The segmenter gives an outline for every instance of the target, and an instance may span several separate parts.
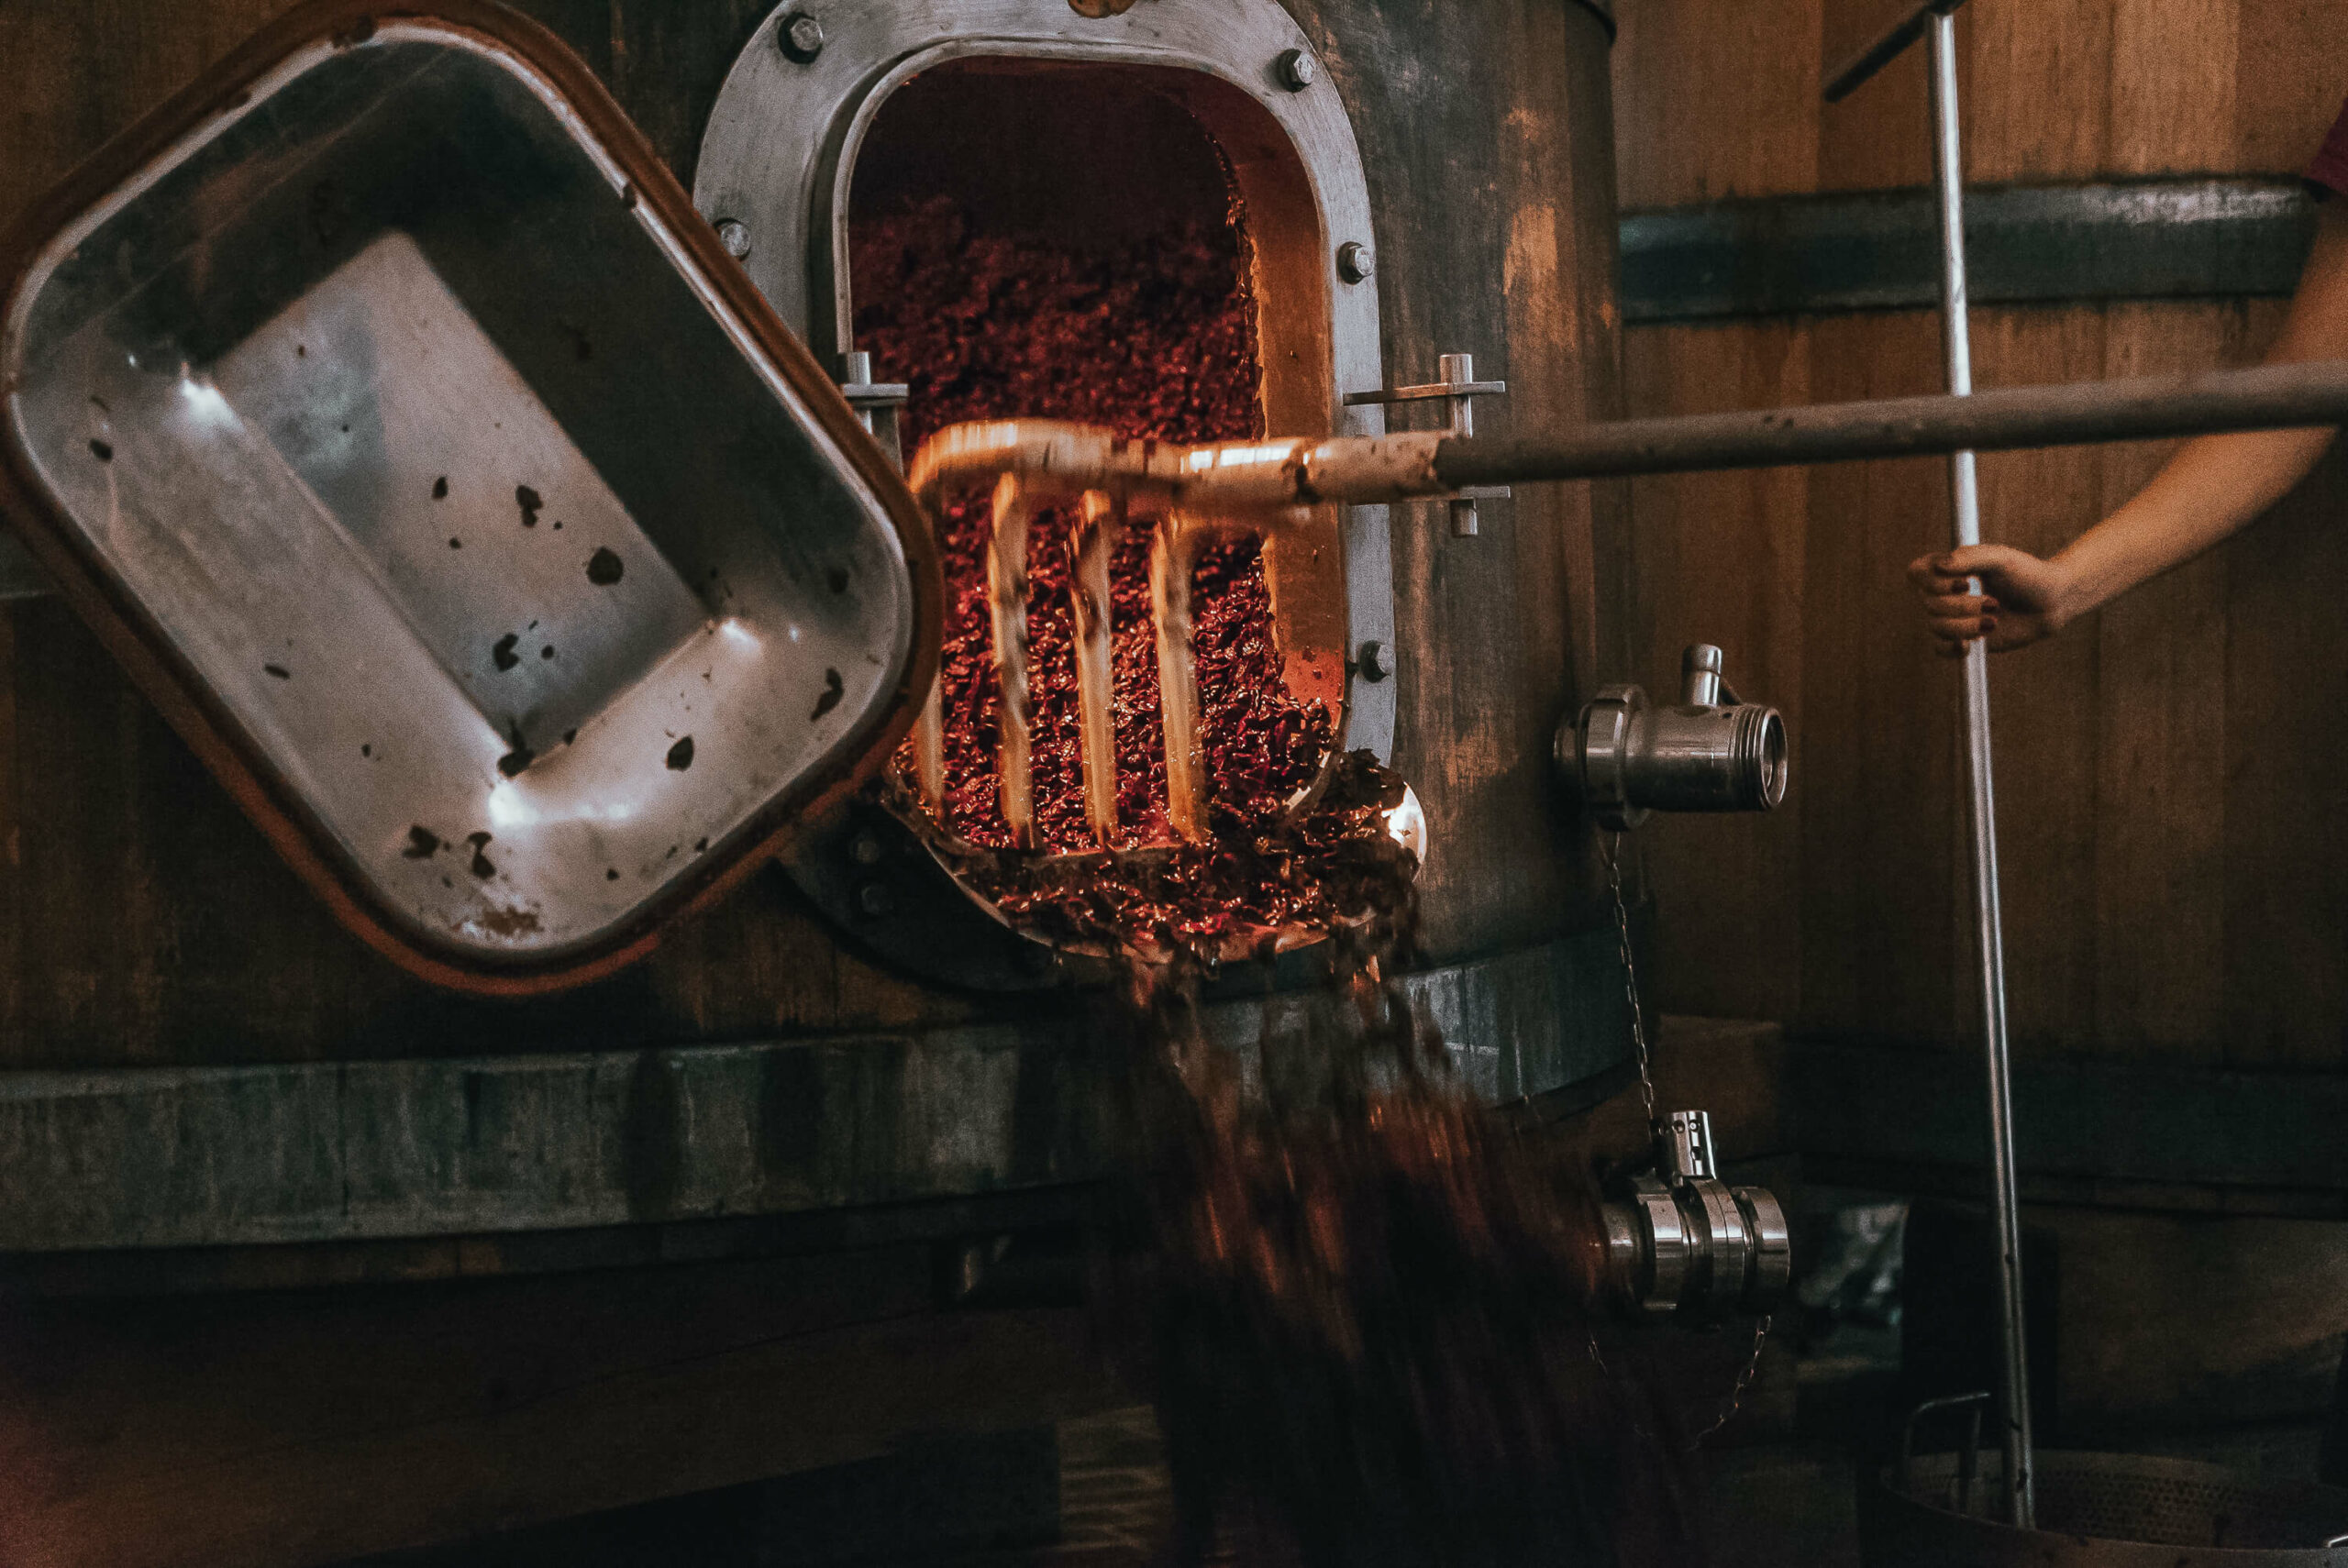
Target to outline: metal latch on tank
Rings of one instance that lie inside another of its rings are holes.
[[[874,381],[872,354],[858,349],[843,355],[840,391],[868,431],[873,434],[898,470],[903,469],[901,414],[910,396],[909,383]]]
[[[1684,650],[1679,704],[1658,709],[1635,684],[1606,687],[1555,737],[1556,758],[1594,819],[1614,835],[1605,850],[1641,1083],[1656,1145],[1653,1169],[1630,1179],[1626,1192],[1602,1205],[1610,1275],[1621,1296],[1645,1312],[1711,1320],[1739,1311],[1760,1318],[1752,1363],[1736,1387],[1740,1395],[1757,1364],[1767,1320],[1790,1280],[1790,1248],[1785,1214],[1775,1196],[1760,1187],[1730,1187],[1720,1179],[1708,1113],[1687,1110],[1658,1116],[1621,867],[1621,835],[1640,824],[1650,811],[1706,812],[1767,811],[1780,803],[1788,782],[1784,722],[1775,709],[1742,702],[1723,680],[1722,649],[1700,643]]]
[[[1783,1209],[1765,1188],[1728,1186],[1719,1178],[1707,1111],[1672,1111],[1664,1131],[1658,1170],[1632,1178],[1628,1200],[1603,1203],[1610,1275],[1622,1294],[1646,1313],[1706,1318],[1735,1313],[1763,1316],[1774,1310],[1791,1276],[1789,1236]]]
[[[1684,652],[1680,702],[1658,708],[1638,685],[1606,686],[1556,737],[1555,755],[1559,767],[1597,823],[1617,833],[1637,827],[1650,812],[1719,812],[1770,811],[1783,801],[1789,768],[1784,720],[1773,707],[1742,702],[1722,679],[1723,655],[1716,646],[1698,644]]]
[[[1466,437],[1474,435],[1473,398],[1506,394],[1506,381],[1476,381],[1472,354],[1459,353],[1439,355],[1439,380],[1434,382],[1386,388],[1379,391],[1345,394],[1346,406],[1400,403],[1440,399],[1447,410],[1449,434]],[[1462,537],[1476,536],[1479,530],[1478,501],[1512,498],[1512,488],[1505,485],[1462,486],[1446,502],[1452,535]]]

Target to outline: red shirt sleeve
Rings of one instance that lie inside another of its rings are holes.
[[[2332,193],[2348,193],[2348,105],[2344,105],[2342,113],[2317,155],[2306,171],[2305,178]]]

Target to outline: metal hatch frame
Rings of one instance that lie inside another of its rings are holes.
[[[1086,18],[1062,0],[869,0],[825,9],[822,47],[803,61],[784,49],[780,30],[808,13],[784,0],[759,25],[734,61],[707,121],[693,179],[694,202],[711,224],[741,224],[749,247],[742,265],[781,315],[820,352],[836,356],[851,350],[846,226],[848,187],[864,137],[890,94],[920,72],[944,62],[992,57],[1194,73],[1243,94],[1279,128],[1306,179],[1321,232],[1330,384],[1324,427],[1330,436],[1383,435],[1383,409],[1346,403],[1345,394],[1383,386],[1379,295],[1374,271],[1343,271],[1339,253],[1375,255],[1367,174],[1351,122],[1309,39],[1277,0],[1157,0],[1111,17]],[[1387,506],[1344,507],[1341,532],[1346,615],[1343,724],[1336,747],[1390,756],[1396,718],[1391,680],[1357,668],[1364,646],[1391,648],[1394,635],[1390,538]],[[902,367],[879,366],[875,373],[897,379]]]
[[[1111,17],[1083,17],[1064,0],[866,0],[819,8],[820,46],[811,54],[783,32],[814,13],[793,0],[781,0],[755,28],[733,62],[706,123],[692,181],[695,202],[707,222],[737,236],[745,269],[787,322],[834,359],[851,349],[846,223],[849,186],[865,134],[894,90],[932,64],[988,58],[1192,73],[1269,118],[1304,177],[1318,225],[1329,359],[1325,429],[1334,436],[1382,436],[1384,409],[1346,403],[1346,394],[1385,384],[1368,178],[1351,121],[1310,39],[1278,0],[1157,0]],[[961,886],[892,812],[859,803],[830,830],[812,834],[784,863],[794,882],[839,926],[881,956],[934,980],[981,991],[1020,990],[1102,978],[1101,965],[1014,931]],[[1395,638],[1390,508],[1369,504],[1337,507],[1345,605],[1342,727],[1335,748],[1391,754],[1397,698],[1386,656]],[[873,373],[897,381],[903,367],[878,366]]]
[[[665,882],[639,906],[562,952],[506,960],[437,941],[393,910],[262,752],[255,737],[165,637],[157,621],[80,536],[14,438],[0,441],[0,502],[29,550],[71,604],[293,868],[348,929],[404,969],[432,983],[476,993],[521,996],[562,989],[608,974],[649,954],[668,922],[713,901],[787,845],[801,820],[832,806],[886,761],[907,730],[936,668],[942,583],[931,530],[903,483],[838,391],[697,215],[687,193],[597,79],[551,31],[491,0],[443,0],[426,6],[378,0],[309,0],[258,31],[190,84],[110,141],[0,234],[0,300],[14,321],[25,286],[58,237],[211,122],[238,115],[263,78],[306,48],[360,46],[383,24],[411,23],[472,37],[544,77],[576,140],[625,176],[624,197],[647,207],[678,247],[680,271],[725,328],[762,356],[811,419],[811,436],[838,457],[842,480],[859,486],[901,551],[910,582],[911,643],[896,680],[814,768],[783,785],[729,833],[726,844]]]

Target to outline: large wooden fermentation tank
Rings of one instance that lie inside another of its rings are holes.
[[[790,869],[761,871],[623,972],[561,994],[504,1000],[434,988],[341,930],[66,606],[33,580],[0,611],[0,1252],[12,1293],[1,1330],[45,1345],[44,1372],[0,1405],[0,1451],[39,1457],[32,1491],[0,1507],[0,1543],[40,1541],[43,1562],[313,1562],[853,1457],[908,1428],[1034,1419],[1086,1397],[1069,1317],[935,1319],[924,1259],[1073,1213],[1069,1193],[1100,1165],[1088,1108],[1090,976],[987,923],[931,918],[958,893],[857,816],[810,824]],[[1051,68],[1198,72],[1251,138],[1311,121],[1347,145],[1270,151],[1311,178],[1266,187],[1256,232],[1290,234],[1344,326],[1332,365],[1266,371],[1277,418],[1365,429],[1341,394],[1430,381],[1449,352],[1508,388],[1477,411],[1479,431],[1555,428],[1618,412],[1614,187],[1607,61],[1613,20],[1595,0],[1155,0],[1096,19],[1059,0],[859,0],[851,7],[537,3],[525,5],[596,72],[712,219],[750,223],[745,264],[819,354],[849,349],[811,299],[835,257],[827,208],[731,210],[756,193],[705,166],[746,74],[788,92],[884,17],[913,18],[840,110],[874,114],[914,52],[1048,57]],[[1480,533],[1455,538],[1439,505],[1352,520],[1347,609],[1381,646],[1342,646],[1356,730],[1411,781],[1427,814],[1423,974],[1413,979],[1478,1090],[1564,1113],[1614,1090],[1628,1072],[1621,973],[1596,837],[1553,776],[1551,734],[1601,681],[1630,678],[1626,521],[1610,487],[1574,485],[1482,502]],[[128,15],[39,0],[0,14],[9,115],[0,207],[8,215],[270,14],[232,0]],[[755,1348],[813,1323],[832,1334],[914,1315],[825,1364],[892,1366],[883,1393]],[[211,1453],[199,1506],[151,1462],[161,1447]],[[504,1350],[530,1342],[526,1385],[561,1419],[516,1419]],[[770,163],[837,159],[846,119],[820,123],[824,144],[758,149]],[[399,1325],[428,1318],[454,1353],[420,1373]],[[185,1319],[215,1350],[189,1358],[157,1352],[150,1325]],[[1261,983],[1219,1002],[1221,1027],[1254,1038]],[[784,12],[813,14],[827,41],[779,43]],[[255,1420],[241,1380],[286,1385]],[[1253,147],[1224,147],[1246,195]]]
[[[2346,679],[2335,646],[2343,475],[2336,451],[2275,513],[2209,557],[2139,590],[2044,646],[1991,660],[2010,1016],[2027,1221],[2054,1239],[2043,1272],[2043,1376],[2067,1441],[2125,1426],[2298,1415],[2325,1399],[2342,1331],[2336,1110],[2348,1010],[2339,734],[2318,718]],[[1792,811],[1733,834],[1694,822],[1656,847],[1660,973],[1674,1010],[1785,1021],[1794,1036],[1810,1166],[1819,1176],[1963,1198],[1979,1190],[1979,1078],[1955,670],[1933,657],[1901,575],[1909,559],[1947,539],[1944,466],[1921,461],[1636,481],[1632,503],[1649,659],[1700,622],[1789,708],[1804,787]],[[2284,5],[1970,5],[1959,15],[1976,383],[1984,389],[2251,364],[2276,332],[2313,216],[2298,178],[2348,92],[2332,14]],[[1921,49],[1838,105],[1820,102],[1820,85],[1888,14],[1871,4],[1815,0],[1761,15],[1701,0],[1663,0],[1626,15],[1615,64],[1624,227],[1627,400],[1641,416],[1940,391],[1925,69]],[[2174,448],[2166,443],[1983,457],[1983,536],[2051,553],[2127,498]]]

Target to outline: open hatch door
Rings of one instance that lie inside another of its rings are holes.
[[[548,32],[496,6],[455,0],[422,12],[332,0],[294,11],[114,143],[31,213],[0,249],[0,502],[48,571],[301,875],[363,938],[421,976],[471,989],[524,993],[577,983],[648,952],[664,922],[746,874],[811,810],[877,767],[902,737],[936,667],[939,577],[926,522],[835,385],[781,324],[608,94]]]

